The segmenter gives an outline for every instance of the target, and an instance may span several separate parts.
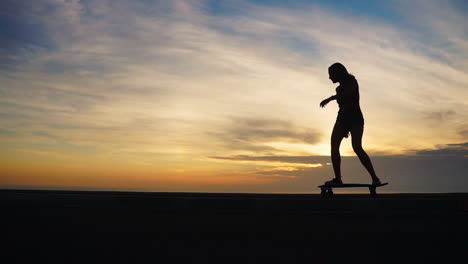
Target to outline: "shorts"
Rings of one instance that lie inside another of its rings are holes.
[[[360,109],[358,108],[356,109],[347,109],[346,111],[340,110],[338,114],[337,121],[341,124],[343,124],[348,132],[350,131],[353,125],[357,125],[364,126],[364,120],[363,115]]]

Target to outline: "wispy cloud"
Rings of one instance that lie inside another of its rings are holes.
[[[318,143],[321,137],[318,132],[307,128],[301,128],[289,121],[274,119],[242,118],[232,118],[231,122],[224,131],[214,132],[207,132],[212,136],[218,138],[223,144],[226,151],[248,150],[259,153],[264,152],[275,153],[276,152],[286,152],[271,145],[280,142],[294,144],[308,144],[312,145]]]
[[[280,163],[290,163],[309,164],[326,163],[330,162],[330,157],[324,156],[260,156],[238,155],[232,156],[214,156],[209,158],[220,159],[238,161],[262,161]]]
[[[417,155],[430,156],[455,156],[468,157],[468,142],[465,143],[455,144],[437,145],[435,149],[418,150],[416,153]]]

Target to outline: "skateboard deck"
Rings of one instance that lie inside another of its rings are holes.
[[[343,183],[345,184],[328,184],[330,185],[325,184],[318,186],[321,190],[321,196],[324,197],[329,197],[333,196],[333,188],[342,188],[361,187],[365,187],[369,188],[369,189],[371,196],[376,197],[377,195],[376,188],[383,186],[388,185],[388,183],[384,183],[376,185],[372,184],[349,183]]]

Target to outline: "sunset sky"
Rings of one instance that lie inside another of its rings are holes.
[[[194,192],[318,193],[317,185],[333,178],[330,156],[330,136],[339,107],[334,100],[325,108],[319,108],[320,101],[334,94],[336,86],[328,78],[328,67],[335,62],[342,62],[358,80],[365,123],[363,146],[372,159],[378,176],[388,184],[380,192],[468,192],[468,26],[468,2],[423,0],[407,1],[341,1],[167,0],[161,1],[83,0],[3,0],[0,11],[0,188],[18,188]],[[371,182],[371,178],[355,156],[349,138],[342,141],[342,176],[345,182]]]

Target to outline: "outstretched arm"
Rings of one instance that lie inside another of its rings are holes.
[[[333,96],[332,96],[324,100],[320,103],[320,107],[322,107],[322,108],[326,106],[329,102],[336,99],[336,95],[335,95]]]

